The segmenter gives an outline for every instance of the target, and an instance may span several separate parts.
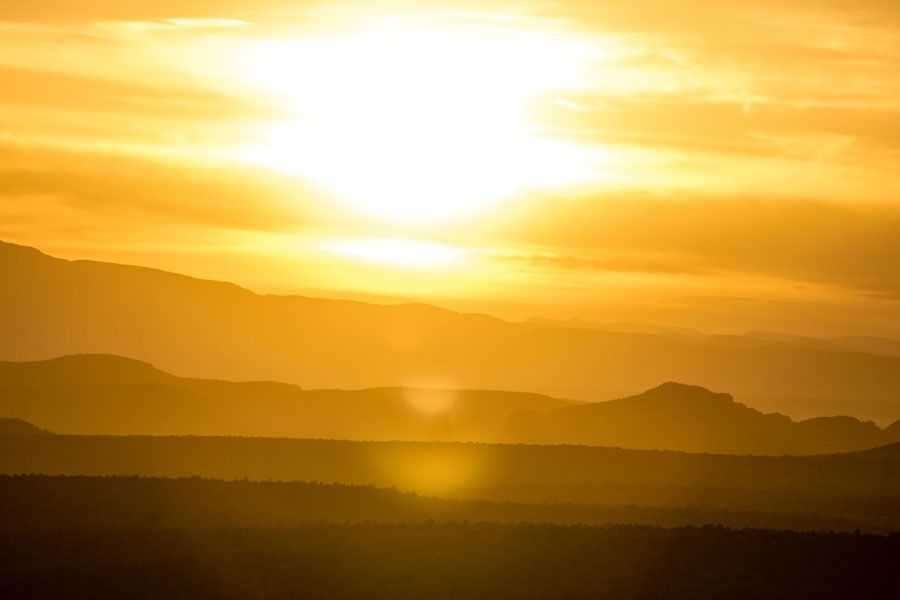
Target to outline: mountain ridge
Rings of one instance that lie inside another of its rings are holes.
[[[795,421],[780,413],[764,413],[736,401],[731,394],[714,392],[700,386],[667,382],[637,395],[603,402],[582,404],[559,408],[543,417],[519,413],[515,418],[512,436],[522,441],[542,443],[568,443],[650,449],[659,448],[692,452],[708,452],[734,454],[800,454],[843,452],[900,441],[900,426],[883,429],[871,421],[861,421],[851,416],[821,417]]]
[[[667,382],[634,396],[595,403],[581,403],[544,395],[496,390],[461,390],[390,387],[355,390],[306,389],[290,384],[267,381],[200,380],[176,376],[141,361],[110,355],[79,355],[29,363],[0,362],[0,414],[23,418],[62,433],[136,435],[228,435],[362,440],[452,441],[575,444],[734,454],[817,454],[868,449],[900,439],[900,424],[887,429],[850,417],[826,417],[797,421],[777,413],[766,414],[735,401],[730,394],[713,392],[700,386]]]
[[[297,296],[260,295],[230,283],[210,281],[143,267],[57,259],[27,247],[4,244],[0,246],[0,279],[5,291],[0,300],[0,360],[36,360],[78,353],[106,353],[139,358],[168,371],[195,378],[254,381],[280,381],[315,388],[434,387],[526,391],[579,390],[577,400],[593,400],[636,393],[668,380],[701,382],[712,389],[727,389],[737,397],[818,398],[841,403],[841,412],[858,415],[854,401],[870,403],[882,423],[900,419],[900,358],[775,344],[750,346],[645,333],[604,332],[540,323],[516,323],[477,313],[461,313],[420,303],[388,305]]]

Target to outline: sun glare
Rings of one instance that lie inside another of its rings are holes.
[[[302,176],[323,185],[351,207],[397,221],[432,221],[472,212],[525,189],[569,184],[583,177],[586,162],[568,142],[539,136],[529,110],[534,101],[555,91],[579,86],[593,48],[576,36],[555,32],[468,26],[439,26],[415,20],[376,22],[350,32],[331,36],[260,42],[239,52],[237,63],[241,78],[269,94],[290,117],[262,128],[258,142],[239,150],[241,159]]]
[[[365,261],[407,268],[435,268],[456,266],[465,253],[457,248],[417,240],[352,238],[330,242],[324,245],[325,249],[344,256]]]

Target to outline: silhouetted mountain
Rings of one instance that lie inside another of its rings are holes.
[[[900,430],[885,431],[872,422],[863,422],[851,417],[822,417],[796,422],[781,414],[764,414],[737,402],[728,394],[712,392],[704,388],[669,382],[639,395],[606,402],[575,405],[558,409],[544,417],[523,412],[511,416],[509,435],[512,440],[529,442],[586,444],[593,445],[739,454],[816,454],[864,449],[900,440]]]
[[[690,328],[667,326],[646,323],[608,322],[603,323],[588,321],[580,318],[556,319],[541,317],[533,317],[523,321],[527,323],[550,325],[555,325],[579,329],[590,329],[603,332],[661,334],[699,339],[709,336],[701,332]]]
[[[705,333],[694,329],[645,323],[603,323],[586,321],[582,319],[574,318],[563,320],[535,317],[525,320],[526,323],[563,326],[568,328],[589,329],[604,332],[655,334],[687,340],[705,341],[718,345],[732,345],[742,347],[770,346],[774,344],[836,351],[852,351],[890,356],[900,356],[900,340],[868,336],[848,336],[821,338],[769,331],[751,331],[742,335]]]
[[[764,414],[735,402],[729,394],[716,394],[700,387],[668,383],[636,396],[599,403],[575,403],[546,396],[518,392],[392,388],[360,390],[304,390],[292,385],[269,382],[233,382],[175,377],[139,361],[104,355],[80,355],[30,363],[0,362],[0,414],[19,416],[61,433],[135,435],[224,435],[369,440],[393,440],[558,443],[722,453],[771,454],[818,454],[865,449],[900,440],[900,427],[886,432],[873,423],[846,417],[825,417],[796,422],[781,414]]]
[[[29,422],[16,418],[8,418],[0,417],[0,435],[34,435],[49,434],[50,432],[39,428]]]
[[[500,441],[510,413],[520,409],[542,413],[571,403],[542,395],[517,392],[396,388],[357,390],[304,390],[293,385],[270,382],[233,382],[180,378],[142,362],[110,355],[78,355],[28,363],[0,362],[0,414],[20,416],[61,433],[104,434],[197,435],[223,435],[388,440]]]
[[[174,372],[194,377],[283,381],[310,387],[348,388],[410,386],[541,391],[569,397],[600,399],[612,393],[634,393],[668,380],[692,381],[745,396],[864,400],[897,403],[900,396],[900,358],[763,341],[748,347],[670,334],[605,332],[553,324],[511,323],[483,315],[463,314],[419,304],[391,306],[290,296],[262,296],[228,283],[205,281],[152,269],[86,261],[68,261],[52,258],[31,248],[0,243],[0,359],[33,360],[78,353],[109,353],[139,358]]]
[[[900,461],[900,443],[894,443],[854,453],[860,456],[893,459]],[[894,424],[895,429],[896,428],[900,427],[900,422]]]
[[[846,336],[823,339],[768,332],[749,332],[747,337],[770,341],[774,341],[801,346],[835,349],[840,349],[889,356],[900,356],[900,340],[879,337],[865,336]]]
[[[742,403],[765,413],[777,412],[789,415],[795,420],[802,420],[825,416],[834,416],[851,415],[864,421],[873,420],[881,426],[885,427],[900,419],[900,403],[889,401],[855,400],[845,400],[816,397],[762,397],[758,396],[736,395],[736,399]]]
[[[894,438],[900,438],[900,420],[899,420],[888,426],[885,430],[889,437]]]

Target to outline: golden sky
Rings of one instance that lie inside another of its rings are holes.
[[[894,0],[539,2],[323,2],[175,0],[115,1],[11,0],[0,6],[0,239],[39,247],[58,256],[140,264],[239,283],[257,291],[385,300],[411,299],[514,318],[533,316],[652,322],[729,332],[763,329],[832,334],[900,334],[900,5]]]

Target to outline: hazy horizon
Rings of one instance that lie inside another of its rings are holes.
[[[256,291],[386,301],[420,301],[517,320],[535,316],[678,326],[725,333],[765,330],[811,335],[900,335],[898,161],[898,15],[888,0],[853,3],[768,1],[762,4],[643,1],[603,5],[575,0],[547,4],[406,2],[367,4],[269,1],[93,3],[83,6],[55,0],[7,3],[0,12],[7,53],[0,59],[1,123],[0,239],[35,246],[57,256],[137,264],[238,283]],[[668,11],[695,15],[690,19],[660,18]]]
[[[825,331],[815,328],[794,327],[790,322],[780,329],[751,328],[736,326],[719,329],[698,327],[684,322],[636,318],[628,321],[625,316],[649,316],[641,311],[625,313],[622,319],[607,318],[614,315],[595,314],[595,318],[587,318],[579,313],[531,313],[528,308],[506,305],[488,300],[432,299],[425,297],[395,296],[367,293],[340,293],[334,290],[273,289],[245,284],[238,280],[201,275],[195,272],[166,269],[155,263],[133,263],[124,261],[106,260],[80,255],[52,254],[39,247],[0,238],[0,242],[34,249],[53,257],[71,261],[107,262],[115,265],[142,267],[197,279],[230,283],[259,295],[296,296],[326,300],[346,300],[371,304],[390,305],[423,304],[464,314],[479,314],[513,322],[555,323],[577,327],[597,328],[603,330],[642,333],[667,333],[693,335],[749,336],[775,340],[781,337],[813,338],[826,340],[858,337],[889,340],[900,342],[900,328],[895,330],[874,329],[870,331],[849,326]]]

